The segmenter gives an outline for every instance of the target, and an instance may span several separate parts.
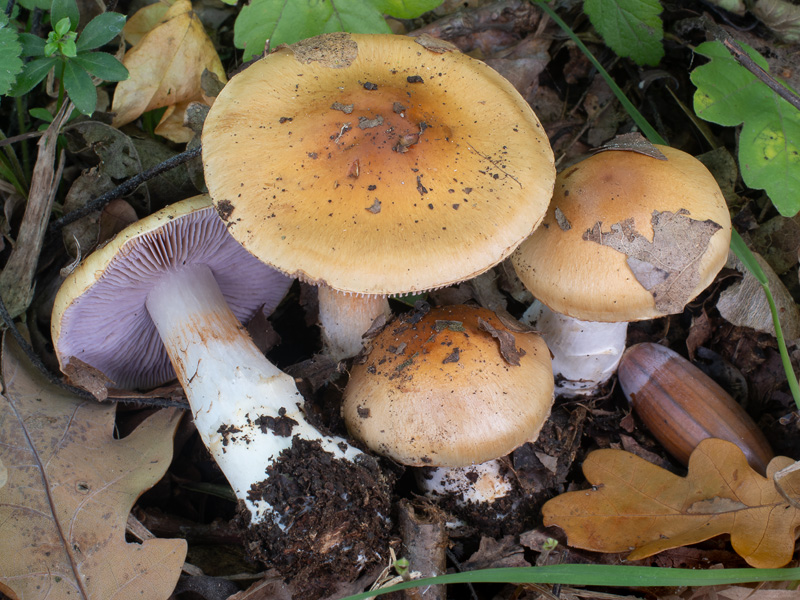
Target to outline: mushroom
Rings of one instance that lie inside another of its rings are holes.
[[[104,247],[94,252],[69,275],[56,296],[52,319],[52,338],[62,371],[97,370],[123,387],[151,387],[177,376],[186,394],[198,432],[233,488],[241,508],[253,556],[289,571],[305,564],[299,557],[322,555],[324,563],[336,556],[347,557],[353,565],[375,560],[345,536],[347,526],[370,528],[380,545],[387,520],[375,510],[364,522],[350,523],[346,517],[354,504],[372,498],[365,508],[388,510],[385,487],[365,456],[340,437],[325,435],[310,424],[300,408],[303,402],[293,379],[271,364],[250,339],[239,321],[248,319],[262,304],[270,313],[284,295],[292,281],[248,254],[228,233],[207,196],[199,196],[168,207],[128,227]],[[303,488],[296,483],[287,483],[299,461],[317,480]],[[316,496],[315,510],[329,519],[335,513],[336,522],[305,518],[305,501]],[[344,491],[335,476],[350,479]],[[327,485],[331,493],[317,492]]]
[[[625,346],[627,323],[683,312],[684,306],[709,285],[725,263],[731,236],[731,224],[727,205],[714,178],[700,162],[688,154],[669,147],[639,144],[634,152],[626,142],[587,158],[563,171],[557,177],[553,199],[542,225],[514,253],[511,260],[522,282],[538,300],[523,320],[540,330],[552,353],[557,393],[564,395],[589,394],[614,374]]]
[[[258,258],[283,272],[320,286],[320,322],[326,347],[334,358],[353,356],[362,348],[362,336],[377,316],[389,314],[386,295],[418,293],[459,282],[486,271],[509,255],[540,223],[549,201],[555,176],[553,157],[547,136],[530,107],[509,82],[485,64],[457,51],[451,44],[428,37],[332,33],[282,47],[232,78],[216,99],[205,122],[202,141],[205,176],[211,196],[232,235]]]
[[[405,465],[420,467],[443,467],[418,478],[428,491],[455,494],[459,503],[491,503],[511,491],[511,484],[501,476],[504,470],[495,459],[505,456],[522,444],[536,439],[550,412],[553,399],[553,380],[549,352],[541,337],[534,333],[514,333],[490,310],[465,306],[433,308],[425,315],[413,312],[390,323],[371,341],[368,353],[353,365],[343,398],[343,415],[349,432],[373,451]]]

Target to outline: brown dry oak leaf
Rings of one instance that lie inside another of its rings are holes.
[[[628,559],[637,560],[665,550],[703,541],[729,532],[734,550],[755,568],[780,568],[791,560],[800,523],[800,511],[780,495],[772,480],[773,473],[795,462],[785,457],[776,457],[769,464],[766,478],[753,471],[738,446],[726,441],[711,438],[702,441],[690,456],[687,477],[680,477],[623,450],[605,449],[590,453],[583,465],[583,471],[592,488],[563,494],[547,502],[542,509],[545,526],[557,525],[567,533],[569,545],[599,552],[630,552]],[[782,488],[791,499],[800,498],[800,474],[794,473],[781,480]]]
[[[177,142],[188,142],[192,136],[191,130],[181,126],[176,130],[176,119],[182,124],[182,114],[189,102],[200,101],[210,105],[211,99],[205,96],[202,85],[202,76],[205,70],[214,73],[221,82],[226,81],[226,75],[213,43],[206,33],[197,15],[193,12],[189,0],[177,0],[150,31],[141,37],[137,44],[124,56],[123,63],[130,72],[130,77],[116,86],[111,111],[115,113],[113,125],[119,127],[134,120],[147,111],[162,107],[169,107],[155,132]]]
[[[700,280],[698,269],[699,263],[707,249],[711,238],[722,226],[708,219],[704,221],[694,220],[688,216],[688,211],[681,210],[674,213],[668,211],[660,212],[654,211],[651,220],[654,233],[652,242],[638,232],[632,218],[611,225],[609,231],[602,231],[602,223],[598,222],[582,236],[584,240],[608,246],[628,256],[627,262],[638,282],[653,295],[656,308],[664,314],[681,313]]]
[[[168,598],[178,580],[186,553],[186,541],[155,539],[140,544],[125,542],[126,521],[136,499],[162,477],[171,461],[173,436],[181,414],[174,409],[162,410],[150,416],[124,439],[114,439],[115,405],[78,399],[46,381],[30,364],[15,342],[7,335],[3,341],[2,360],[3,393],[0,399],[0,591],[14,599],[155,600]]]

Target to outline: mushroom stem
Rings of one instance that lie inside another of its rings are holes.
[[[452,495],[460,505],[465,505],[470,502],[477,504],[489,504],[510,494],[514,488],[510,480],[503,474],[500,459],[494,459],[486,462],[464,467],[442,467],[417,469],[415,473],[418,485],[428,496],[441,495]]]
[[[357,355],[361,350],[363,345],[362,336],[371,326],[376,318],[382,315],[388,319],[391,313],[386,296],[344,294],[324,285],[318,286],[319,318],[325,350],[330,357],[337,361]]]
[[[282,529],[286,527],[279,512],[263,500],[252,501],[248,496],[251,487],[265,479],[267,466],[279,459],[280,453],[290,448],[296,436],[319,443],[322,449],[336,458],[351,461],[361,453],[340,437],[324,436],[308,422],[300,407],[303,401],[292,378],[271,364],[257,348],[229,308],[210,268],[205,265],[197,265],[169,274],[148,294],[146,307],[157,328],[190,404],[195,424],[204,442],[232,486],[237,497],[246,504],[251,514],[251,524],[270,518]]]
[[[553,311],[540,302],[536,300],[524,314],[521,320],[526,324],[533,326],[544,338],[551,353],[556,395],[570,397],[592,394],[604,383],[610,379],[616,371],[626,344],[627,322],[610,323],[579,320]]]

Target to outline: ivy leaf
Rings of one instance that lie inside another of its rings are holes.
[[[92,75],[106,81],[121,81],[127,79],[129,75],[128,71],[124,65],[112,55],[104,52],[90,52],[79,54],[72,60]]]
[[[14,28],[10,27],[8,18],[4,13],[0,13],[0,94],[5,94],[9,91],[17,76],[23,70],[23,64],[20,57],[22,53],[22,46]]]
[[[663,24],[660,15],[662,9],[659,0],[585,0],[584,9],[592,24],[607,44],[617,55],[630,58],[638,64],[657,65],[664,54],[662,43],[663,35]]]
[[[79,53],[98,48],[109,42],[121,32],[125,23],[126,17],[120,13],[112,12],[105,12],[92,19],[86,26],[75,44]]]
[[[691,80],[697,87],[694,97],[694,109],[697,115],[705,120],[726,126],[743,125],[739,141],[739,163],[744,182],[751,188],[764,189],[781,215],[790,217],[800,211],[800,199],[795,192],[800,186],[800,113],[745,68],[739,65],[720,42],[706,42],[696,48],[697,53],[710,58],[710,62],[695,69],[691,74]],[[752,48],[743,44],[745,50],[763,69],[768,70],[767,61]]]
[[[262,53],[268,42],[270,49],[282,44],[289,44],[324,33],[343,31],[354,33],[392,33],[384,19],[383,13],[408,19],[417,16],[441,3],[437,0],[253,0],[248,6],[244,6],[234,26],[234,45],[244,49],[244,61]]]
[[[85,115],[90,115],[94,112],[97,102],[97,93],[93,82],[88,72],[83,68],[74,60],[66,60],[63,78],[64,86],[70,98],[78,110]]]

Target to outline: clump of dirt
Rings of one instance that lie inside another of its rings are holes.
[[[319,442],[304,440],[296,436],[291,447],[281,453],[278,458],[267,470],[267,479],[250,488],[249,499],[267,501],[281,517],[284,530],[269,520],[251,525],[249,510],[240,502],[237,521],[244,528],[248,551],[251,557],[279,570],[303,598],[314,599],[321,596],[338,582],[355,580],[363,570],[384,560],[389,546],[391,499],[391,483],[383,473],[376,460],[364,455],[353,461],[338,459],[321,448]]]

